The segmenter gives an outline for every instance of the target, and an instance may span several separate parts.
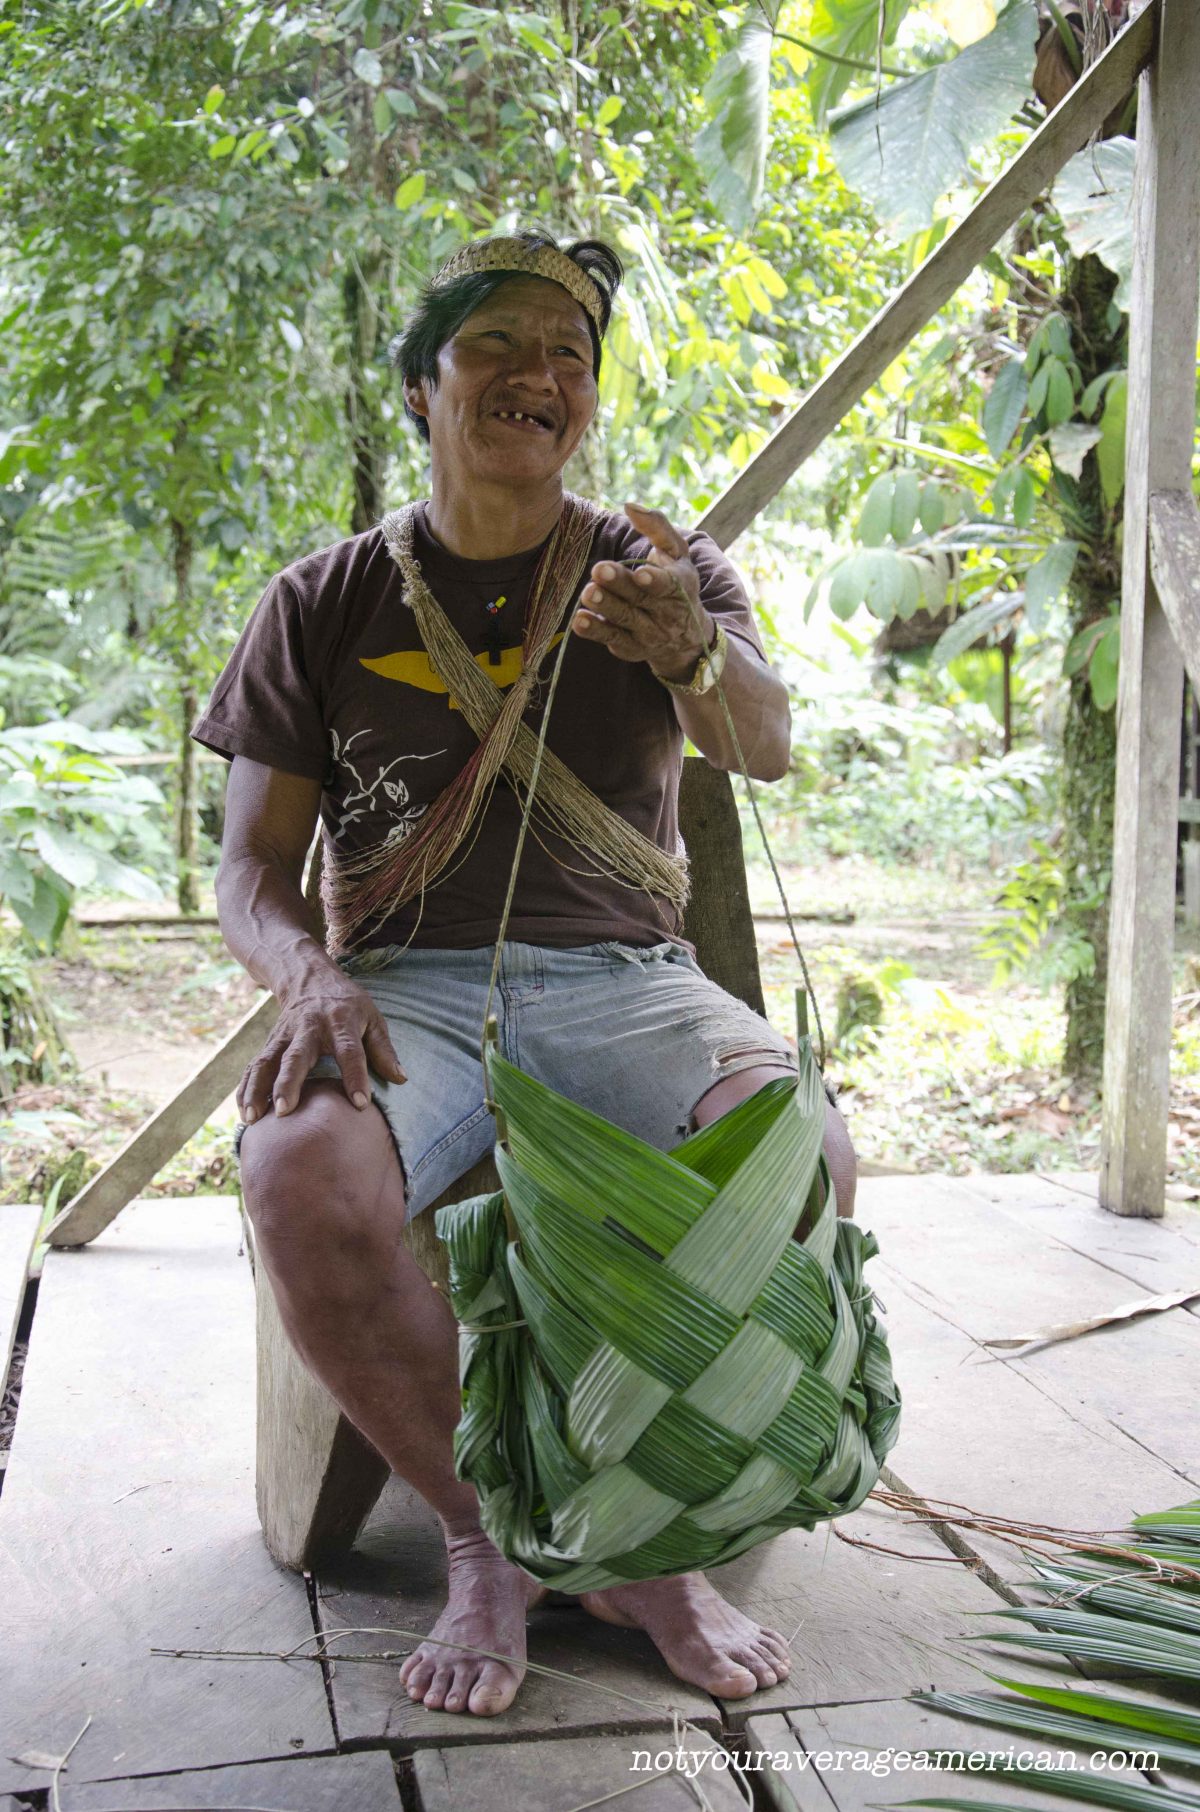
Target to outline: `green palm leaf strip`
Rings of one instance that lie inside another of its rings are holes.
[[[571,1593],[723,1563],[787,1527],[806,1527],[856,1507],[872,1488],[898,1430],[900,1395],[862,1266],[878,1249],[873,1236],[839,1215],[822,1156],[824,1097],[811,1047],[802,1039],[799,1079],[775,1082],[665,1154],[528,1076],[487,1047],[488,1076],[500,1137],[495,1156],[503,1192],[443,1208],[436,1223],[449,1252],[452,1301],[459,1320],[463,1407],[455,1445],[457,1470],[478,1490],[484,1527],[499,1549],[541,1581]]]
[[[1077,1773],[1028,1770],[1015,1768],[996,1768],[994,1777],[1021,1782],[1040,1791],[1059,1794],[1094,1807],[1116,1808],[1118,1812],[1195,1812],[1200,1801],[1194,1796],[1159,1787],[1109,1779],[1081,1771]],[[1017,1801],[984,1801],[946,1797],[930,1797],[904,1801],[904,1805],[946,1809],[950,1812],[1034,1812]]]
[[[1118,1621],[1101,1613],[1055,1607],[1038,1606],[1009,1609],[994,1615],[1040,1625],[1036,1631],[1000,1632],[998,1637],[1006,1643],[1037,1650],[1063,1652],[1084,1659],[1098,1659],[1171,1678],[1200,1681],[1200,1637],[1149,1622]],[[966,1640],[991,1639],[969,1635]]]
[[[1134,1701],[1123,1701],[1062,1689],[1060,1697],[1091,1702],[1090,1714],[1051,1709],[1048,1704],[1026,1706],[994,1694],[913,1694],[914,1698],[948,1712],[1036,1736],[1053,1737],[1117,1751],[1144,1751],[1149,1747],[1161,1758],[1196,1767],[1200,1745],[1200,1717],[1171,1709],[1145,1707]],[[1017,1691],[1033,1690],[1017,1682],[1012,1683]],[[1156,1739],[1148,1746],[1148,1735]]]
[[[1110,1564],[1037,1558],[1032,1566],[1041,1587],[1054,1595],[1052,1602],[1011,1608],[989,1614],[1038,1626],[1034,1631],[1004,1631],[1001,1640],[1152,1675],[1187,1692],[1200,1676],[1200,1592],[1194,1577],[1135,1569],[1130,1557],[1141,1552],[1148,1563],[1194,1569],[1200,1557],[1200,1501],[1133,1519],[1132,1527],[1148,1539],[1136,1547],[1123,1543]],[[1126,1812],[1200,1812],[1200,1793],[1145,1782],[1132,1769],[1174,1763],[1200,1776],[1200,1713],[1182,1705],[1137,1700],[1093,1689],[1051,1686],[990,1675],[995,1684],[1015,1695],[917,1692],[912,1700],[953,1716],[1131,1758],[1131,1772],[1119,1778],[1083,1768],[1044,1770],[1001,1765],[989,1771],[991,1778]],[[949,1797],[929,1797],[897,1803],[970,1812],[1023,1812],[1018,1798],[992,1802]]]

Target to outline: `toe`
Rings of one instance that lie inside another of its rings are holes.
[[[759,1689],[759,1682],[753,1670],[728,1657],[718,1672],[718,1676],[708,1689],[721,1697],[737,1699],[749,1696]]]
[[[422,1700],[434,1675],[434,1664],[428,1655],[419,1651],[408,1659],[401,1674],[402,1681],[410,1697],[415,1700]]]
[[[767,1687],[775,1685],[783,1677],[773,1658],[763,1653],[750,1665],[758,1678],[760,1687]]]
[[[424,1696],[425,1707],[429,1709],[442,1709],[453,1677],[453,1669],[443,1663],[435,1671],[432,1682]]]
[[[760,1688],[773,1685],[777,1682],[778,1676],[773,1657],[760,1645],[754,1644],[736,1652],[735,1658],[753,1673]]]
[[[473,1714],[481,1716],[493,1716],[507,1709],[514,1699],[520,1682],[513,1669],[489,1662],[483,1669],[469,1696],[468,1707]]]
[[[477,1670],[475,1664],[462,1664],[454,1670],[451,1682],[445,1695],[443,1708],[448,1712],[462,1712],[467,1709]]]

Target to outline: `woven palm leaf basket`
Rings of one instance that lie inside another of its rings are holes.
[[[503,1059],[492,1037],[485,1058],[497,1123],[496,1163],[503,1190],[440,1209],[436,1226],[449,1251],[451,1297],[459,1322],[463,1408],[455,1445],[457,1470],[477,1488],[484,1528],[498,1548],[540,1582],[573,1594],[720,1564],[790,1527],[806,1528],[854,1509],[871,1490],[898,1430],[900,1395],[862,1266],[878,1249],[873,1235],[838,1215],[823,1155],[824,1097],[812,1048],[801,1038],[799,1080],[778,1079],[665,1154],[543,1085]]]

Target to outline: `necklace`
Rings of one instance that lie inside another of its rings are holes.
[[[502,632],[498,614],[507,601],[506,595],[502,595],[493,601],[486,603],[484,607],[487,617],[485,628],[485,646],[490,666],[500,666],[503,650],[500,638]]]

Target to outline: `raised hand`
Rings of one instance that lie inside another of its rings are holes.
[[[653,544],[647,563],[634,570],[609,561],[595,564],[571,626],[586,639],[604,644],[618,659],[648,662],[656,674],[673,681],[687,680],[702,653],[711,646],[717,624],[700,603],[700,579],[683,536],[663,513],[629,501],[624,510],[636,529]]]

